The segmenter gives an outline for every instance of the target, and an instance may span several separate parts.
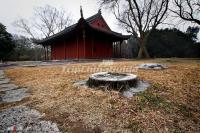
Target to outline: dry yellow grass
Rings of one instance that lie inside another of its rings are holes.
[[[114,63],[114,66],[119,68],[127,66],[133,66],[145,62],[155,62],[167,64],[169,68],[165,70],[158,71],[148,70],[139,70],[137,73],[140,79],[149,81],[152,85],[148,90],[130,99],[126,98],[115,92],[106,92],[99,90],[81,88],[73,85],[75,81],[87,79],[91,73],[76,73],[63,71],[63,67],[71,68],[74,67],[99,67],[99,63],[86,63],[68,64],[60,66],[28,68],[15,68],[6,70],[6,75],[17,85],[30,88],[31,94],[30,98],[14,105],[23,104],[39,110],[46,114],[46,119],[57,122],[62,132],[145,132],[196,132],[200,131],[200,60],[183,60],[177,59],[169,60],[163,59],[161,60],[120,61]],[[7,108],[12,105],[5,105],[0,108]]]

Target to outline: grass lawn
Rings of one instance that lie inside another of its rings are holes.
[[[38,110],[46,114],[45,119],[50,120],[57,123],[62,132],[103,132],[155,132],[196,132],[200,131],[200,60],[174,59],[157,59],[153,60],[123,61],[118,61],[114,62],[113,67],[123,68],[121,67],[134,66],[146,62],[155,62],[168,65],[169,68],[164,70],[139,70],[134,74],[138,75],[140,79],[148,81],[151,83],[151,87],[147,90],[129,99],[114,91],[110,92],[100,90],[88,89],[74,86],[73,83],[79,80],[87,79],[91,72],[76,72],[78,73],[64,71],[64,68],[71,68],[88,67],[99,68],[99,62],[81,63],[68,64],[56,66],[36,67],[31,68],[25,67],[20,67],[12,69],[7,69],[5,72],[12,82],[20,86],[29,88],[31,92],[31,96],[23,101],[12,104],[4,105],[0,106],[0,109],[8,108],[17,105],[25,105]]]

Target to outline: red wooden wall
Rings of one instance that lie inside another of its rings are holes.
[[[73,59],[71,58],[111,58],[113,54],[112,51],[112,42],[107,41],[102,39],[95,38],[93,39],[86,39],[85,46],[85,48],[84,47],[83,39],[79,39],[78,42],[78,46],[76,40],[72,40],[66,41],[58,42],[53,45],[51,45],[51,52],[52,60]],[[84,48],[85,50],[85,52],[84,53]]]
[[[75,59],[73,58],[112,58],[113,54],[113,52],[112,41],[107,40],[106,37],[99,37],[94,35],[96,34],[88,32],[86,32],[86,35],[85,44],[82,35],[79,33],[77,33],[81,35],[74,35],[77,37],[72,37],[69,39],[62,38],[64,39],[59,41],[58,41],[51,45],[51,56],[52,60]],[[106,30],[110,30],[106,23],[103,19],[99,19],[92,22],[91,25],[97,28],[103,29]]]

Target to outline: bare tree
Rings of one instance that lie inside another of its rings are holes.
[[[149,58],[149,55],[147,50],[146,47],[147,40],[152,31],[167,18],[167,14],[169,2],[169,0],[101,0],[102,4],[103,5],[107,5],[113,12],[116,18],[123,27],[129,32],[133,34],[139,33],[139,39],[140,49],[138,55],[139,58]]]
[[[30,21],[29,21],[26,19],[20,19],[15,22],[14,21],[15,26],[16,26],[24,32],[31,36],[32,38],[47,37],[48,37],[55,34],[55,33],[59,32],[65,28],[65,27],[70,25],[71,23],[72,25],[72,20],[70,14],[65,12],[64,10],[59,10],[54,7],[47,5],[44,7],[38,7],[34,9],[34,16],[32,20]]]
[[[174,9],[170,10],[173,12],[183,20],[188,21],[195,23],[198,23],[196,24],[200,25],[200,0],[174,0],[174,4],[176,8],[173,10]]]

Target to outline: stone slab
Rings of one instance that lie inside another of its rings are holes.
[[[4,74],[3,70],[0,70],[0,76],[4,75]]]
[[[0,79],[0,85],[3,84],[8,84],[10,81],[11,80],[7,78],[5,79]]]
[[[144,63],[146,64],[141,64],[136,68],[142,69],[146,69],[159,70],[169,68],[165,65],[156,63]]]
[[[7,79],[4,77],[4,76],[0,76],[0,81]]]
[[[136,94],[140,92],[141,92],[145,91],[149,86],[150,88],[150,84],[149,83],[145,81],[139,80],[136,87],[132,87],[127,90],[123,92],[123,96],[128,97],[126,98],[131,98],[132,97]]]
[[[2,92],[10,90],[17,89],[19,87],[13,84],[3,84],[1,85],[0,86],[0,92]]]
[[[20,101],[29,96],[29,93],[27,93],[28,89],[24,88],[19,89],[11,90],[4,92],[6,93],[2,94],[1,98],[1,102],[3,103],[7,103],[16,102]]]
[[[6,76],[2,75],[1,74],[0,79],[4,79],[5,77]]]
[[[9,130],[13,129],[14,125],[16,127],[17,131],[17,132],[32,133],[45,133],[43,132],[50,133],[60,133],[59,128],[58,130],[57,124],[50,121],[44,121],[40,119],[45,115],[43,114],[42,114],[36,110],[34,110],[24,106],[17,106],[19,107],[15,107],[8,109],[0,111],[0,132],[4,133],[5,132],[9,132]],[[10,132],[12,132],[11,130]]]
[[[3,75],[4,74],[3,70],[0,70],[0,75]]]

